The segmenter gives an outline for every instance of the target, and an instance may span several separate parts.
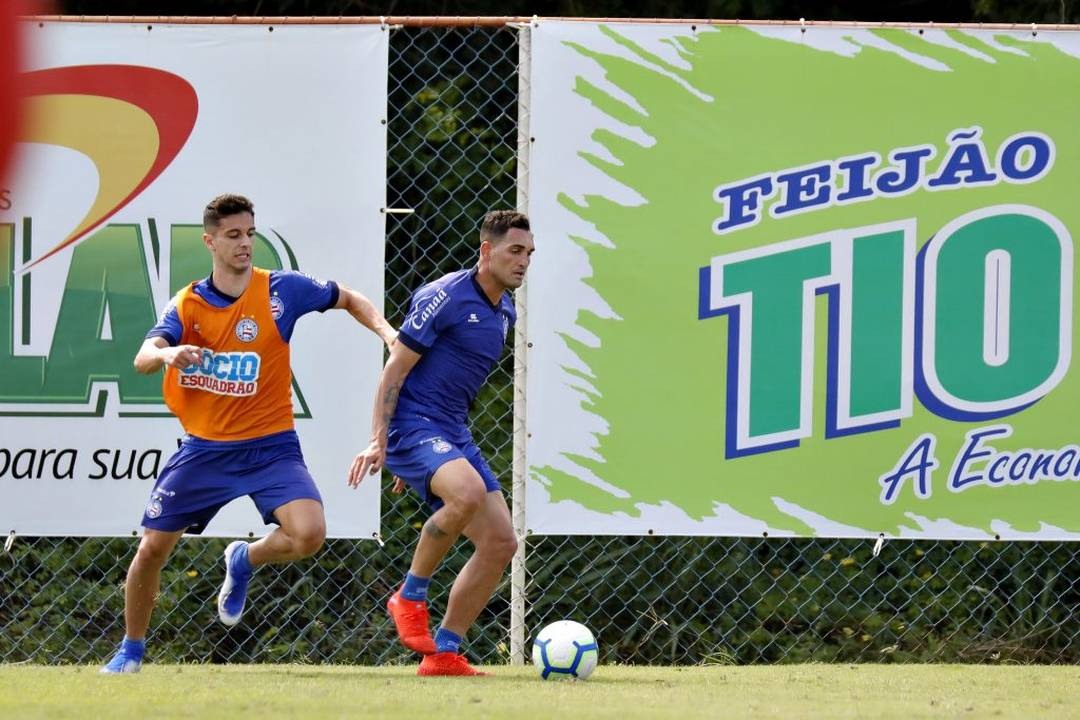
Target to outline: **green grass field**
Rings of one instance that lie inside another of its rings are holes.
[[[492,678],[420,679],[406,667],[146,665],[140,675],[100,676],[96,667],[0,666],[0,718],[15,720],[34,718],[196,718],[203,720],[246,718],[382,718],[450,717],[531,719],[568,718],[868,718],[1080,718],[1080,668],[1052,666],[864,665],[815,665],[740,667],[601,667],[588,682],[543,682],[529,669],[494,667]]]

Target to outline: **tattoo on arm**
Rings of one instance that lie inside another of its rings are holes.
[[[393,416],[395,411],[401,386],[400,384],[396,383],[390,385],[386,390],[383,398],[382,409],[382,415],[384,423],[388,424]]]
[[[429,518],[425,523],[423,527],[423,531],[435,539],[444,539],[450,535],[444,531],[434,522],[433,518]]]

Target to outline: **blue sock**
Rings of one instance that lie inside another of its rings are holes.
[[[244,577],[252,575],[253,567],[249,561],[248,552],[249,544],[245,543],[236,550],[231,557],[229,569],[231,573]]]
[[[426,578],[415,576],[410,571],[407,575],[401,590],[401,596],[407,600],[416,601],[426,601],[430,578]]]
[[[143,658],[145,651],[145,640],[130,640],[125,636],[122,642],[121,649],[125,655],[131,658],[139,660]]]
[[[462,637],[440,626],[435,636],[436,651],[441,653],[446,652],[458,653],[462,642]]]

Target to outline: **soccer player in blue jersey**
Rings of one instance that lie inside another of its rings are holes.
[[[480,675],[460,652],[463,637],[490,599],[518,545],[499,482],[485,462],[467,427],[467,415],[472,402],[502,353],[517,314],[509,290],[521,287],[535,246],[527,216],[513,211],[491,211],[484,217],[480,231],[479,261],[476,267],[452,273],[418,288],[383,370],[375,403],[371,444],[353,461],[348,482],[355,488],[366,474],[374,474],[385,466],[426,501],[433,511],[424,525],[404,584],[387,602],[400,639],[406,647],[425,656],[417,670],[420,675]],[[460,534],[474,545],[474,552],[453,583],[441,627],[432,639],[426,597],[429,579]]]
[[[218,616],[225,625],[235,625],[241,617],[252,570],[259,565],[297,560],[315,554],[325,539],[325,523],[320,494],[305,464],[293,425],[289,343],[296,321],[305,314],[336,308],[345,310],[390,345],[396,334],[372,303],[361,294],[335,282],[323,282],[294,271],[267,271],[253,266],[254,208],[250,201],[239,195],[224,195],[214,199],[204,211],[204,243],[212,255],[212,274],[180,290],[148,334],[133,363],[139,372],[152,373],[165,368],[162,394],[187,434],[158,477],[142,520],[145,531],[127,575],[125,587],[125,637],[117,654],[101,670],[105,673],[138,672],[143,659],[146,633],[160,583],[160,572],[176,543],[185,532],[200,533],[223,505],[245,494],[252,498],[266,523],[280,526],[256,542],[233,541],[225,550],[225,580],[218,597]]]

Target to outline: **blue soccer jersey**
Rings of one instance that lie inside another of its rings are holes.
[[[466,424],[470,406],[490,372],[503,353],[508,333],[516,321],[516,313],[511,295],[504,293],[497,304],[492,304],[476,279],[476,269],[451,273],[418,289],[413,295],[409,311],[400,329],[398,340],[422,356],[407,376],[400,392],[394,421],[419,416],[434,420],[447,431],[467,435]]]

